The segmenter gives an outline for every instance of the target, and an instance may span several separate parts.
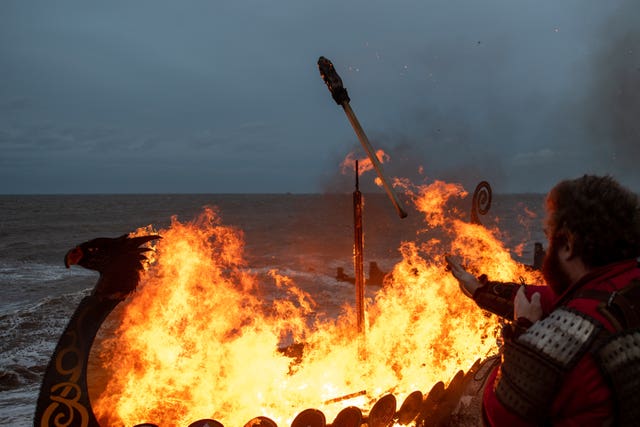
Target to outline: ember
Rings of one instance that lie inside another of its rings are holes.
[[[390,394],[400,403],[415,400],[417,389],[425,393],[442,379],[454,378],[456,373],[496,350],[496,318],[478,316],[477,307],[459,292],[456,280],[444,270],[443,255],[449,253],[474,261],[474,265],[495,280],[513,281],[523,277],[530,283],[537,280],[532,273],[512,260],[508,251],[489,229],[461,220],[461,213],[447,211],[447,201],[467,195],[460,185],[439,182],[415,188],[405,184],[405,190],[425,218],[426,227],[438,227],[448,232],[451,241],[437,240],[404,242],[399,249],[403,259],[393,268],[390,282],[371,300],[366,301],[366,339],[357,333],[353,307],[346,301],[343,314],[333,320],[313,315],[317,307],[311,295],[296,286],[291,279],[273,270],[270,277],[285,297],[272,300],[267,297],[256,277],[248,272],[243,257],[243,232],[224,225],[216,211],[208,209],[194,222],[183,223],[174,218],[169,229],[159,231],[163,238],[156,246],[157,259],[124,309],[120,326],[112,338],[107,339],[93,352],[109,375],[102,394],[92,397],[95,412],[102,425],[133,425],[149,421],[164,426],[185,426],[199,419],[213,418],[228,426],[243,426],[258,416],[268,417],[280,426],[291,425],[297,415],[309,407],[321,411],[328,422],[339,416],[358,416],[348,407],[362,408],[363,417],[372,416],[374,405]]]

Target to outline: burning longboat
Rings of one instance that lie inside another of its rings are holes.
[[[212,210],[191,223],[174,222],[169,229],[157,232],[164,237],[156,242],[155,252],[138,252],[139,237],[119,238],[136,263],[117,256],[141,280],[135,293],[132,285],[111,287],[108,269],[104,271],[92,295],[82,301],[60,341],[43,382],[35,425],[138,425],[144,423],[187,426],[201,419],[217,420],[224,425],[318,425],[323,417],[327,426],[359,418],[367,425],[421,425],[434,417],[450,415],[451,407],[461,402],[475,404],[470,390],[478,390],[488,363],[476,363],[477,359],[495,353],[496,320],[479,315],[477,307],[461,296],[454,281],[444,269],[438,253],[454,253],[469,259],[480,259],[488,275],[507,282],[532,272],[514,261],[490,231],[480,225],[447,216],[444,206],[433,202],[460,196],[461,187],[438,182],[412,192],[412,198],[431,226],[445,227],[454,233],[452,242],[442,249],[437,242],[407,242],[399,249],[404,259],[393,268],[393,281],[366,304],[366,340],[358,334],[352,308],[337,319],[317,319],[309,323],[313,300],[287,278],[273,271],[272,278],[286,298],[267,302],[259,296],[259,282],[242,268],[241,239],[236,230],[224,225]],[[112,308],[126,298],[120,327],[101,343],[101,353],[93,355],[109,374],[109,381],[98,395],[89,396],[87,385],[87,361],[95,333]],[[146,271],[138,269],[143,254],[153,254],[156,262]],[[302,351],[285,354],[282,350],[291,339],[304,345]],[[95,254],[97,249],[90,244],[81,251]],[[76,250],[68,263],[81,262]],[[466,412],[458,410],[458,426]],[[101,268],[90,262],[88,268]]]

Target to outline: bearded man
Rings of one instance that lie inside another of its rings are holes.
[[[640,205],[636,195],[608,176],[586,175],[580,178],[559,182],[549,193],[546,199],[545,230],[549,243],[542,269],[547,286],[526,286],[510,283],[493,282],[482,276],[478,279],[466,271],[457,261],[447,258],[451,271],[465,294],[473,298],[480,307],[512,320],[511,326],[505,334],[505,343],[501,350],[501,361],[488,378],[483,395],[483,420],[489,426],[520,426],[543,425],[572,426],[637,425],[640,419],[640,269],[638,263],[640,252]]]

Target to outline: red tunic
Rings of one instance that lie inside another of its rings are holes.
[[[554,426],[602,426],[612,419],[613,409],[611,398],[611,393],[591,355],[587,352],[578,363],[567,375],[554,400],[549,417]],[[624,288],[632,280],[640,277],[640,269],[636,260],[630,260],[602,267],[589,273],[566,291],[562,296],[558,297],[547,286],[527,286],[527,295],[529,299],[534,292],[540,292],[544,317],[560,305],[576,309],[598,320],[610,331],[615,331],[610,322],[597,311],[599,302],[591,299],[579,298],[572,299],[571,295],[578,289],[591,289],[611,292]],[[499,402],[494,391],[495,381],[499,366],[491,374],[485,387],[483,399],[483,410],[486,421],[492,426],[530,426],[535,424],[512,413]]]

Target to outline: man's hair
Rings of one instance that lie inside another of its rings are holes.
[[[574,239],[573,243],[575,252],[588,267],[596,267],[619,261],[640,257],[640,207],[638,197],[609,176],[585,175],[577,179],[561,181],[549,192],[546,201],[548,215],[546,227],[553,235],[548,238],[557,238],[564,233],[564,239],[570,234]]]

